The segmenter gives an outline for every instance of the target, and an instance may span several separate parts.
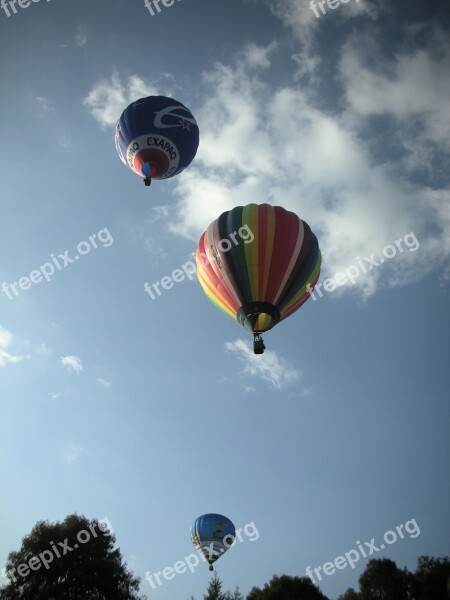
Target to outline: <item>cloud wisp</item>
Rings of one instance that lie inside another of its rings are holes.
[[[82,361],[79,357],[71,355],[61,356],[59,360],[60,364],[64,366],[69,370],[79,375],[83,369]]]
[[[114,73],[110,78],[103,78],[95,85],[83,100],[83,104],[103,129],[114,127],[122,112],[127,105],[139,98],[152,95],[158,95],[158,90],[153,85],[147,84],[137,75],[132,75],[124,86],[122,83],[118,74]]]
[[[261,356],[256,356],[243,339],[239,338],[232,342],[226,342],[225,347],[226,351],[234,355],[238,360],[244,364],[243,373],[259,378],[270,384],[273,389],[278,391],[287,387],[299,381],[302,373],[288,361],[272,351],[268,350]],[[247,385],[246,391],[252,391],[248,387]]]
[[[4,328],[0,325],[0,367],[4,367],[10,364],[16,364],[20,362],[25,359],[30,358],[28,355],[17,354],[13,354],[7,350],[13,341],[13,334],[9,331]]]

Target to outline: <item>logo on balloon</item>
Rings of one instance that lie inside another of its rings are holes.
[[[190,124],[197,126],[197,122],[188,109],[178,105],[174,105],[172,106],[168,106],[161,110],[155,113],[154,126],[158,128],[169,128],[180,127],[190,132]],[[170,124],[162,121],[166,117],[172,117]],[[173,119],[177,119],[177,123],[173,123]],[[179,114],[180,112],[185,114]]]
[[[162,161],[159,178],[163,179],[172,175],[178,168],[180,159],[180,155],[178,149],[172,141],[166,137],[161,135],[144,135],[134,139],[128,146],[126,153],[126,160],[129,167],[137,174],[141,174],[140,167],[142,163],[148,160],[148,156],[151,156],[152,160],[158,160],[158,154],[160,163]]]

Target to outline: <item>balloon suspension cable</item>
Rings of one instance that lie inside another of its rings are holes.
[[[254,340],[253,344],[254,354],[263,354],[265,349],[265,346],[262,338],[260,334],[258,333],[254,333]]]

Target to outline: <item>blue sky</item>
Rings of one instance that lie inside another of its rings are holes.
[[[275,574],[305,575],[306,566],[317,567],[369,540],[415,518],[421,535],[407,535],[377,553],[413,570],[417,556],[449,554],[449,372],[450,190],[448,181],[450,73],[449,14],[441,2],[352,0],[316,17],[308,2],[289,0],[181,0],[152,17],[143,0],[41,0],[8,16],[0,10],[2,166],[0,255],[0,318],[1,465],[0,566],[39,519],[58,520],[73,512],[110,520],[127,564],[143,579],[141,591],[156,600],[201,598],[210,576],[204,564],[153,589],[144,578],[192,553],[189,531],[193,519],[204,512],[223,512],[240,528],[253,522],[260,537],[245,536],[216,565],[226,589],[260,587]],[[277,204],[297,213],[317,234],[323,257],[321,283],[356,265],[355,280],[312,300],[265,336],[266,354],[254,357],[247,332],[208,302],[196,280],[182,280],[153,301],[143,289],[192,260],[200,234],[221,212],[249,202]],[[200,150],[189,168],[171,181],[155,181],[149,189],[119,161],[114,144],[114,124],[128,103],[151,93],[173,96],[191,109],[200,125]],[[356,583],[369,558],[323,578],[319,587],[332,599]],[[11,290],[11,285],[54,258],[62,264],[48,278]],[[77,245],[85,254],[72,263],[57,256],[75,257]]]

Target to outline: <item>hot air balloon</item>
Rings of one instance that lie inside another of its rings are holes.
[[[150,96],[134,101],[123,112],[117,123],[115,130],[115,139],[116,149],[122,162],[137,174],[144,177],[144,182],[147,187],[151,184],[151,179],[165,179],[178,174],[186,168],[192,161],[196,154],[199,142],[199,131],[197,123],[191,112],[179,101],[163,96]]]
[[[213,563],[225,553],[234,543],[236,533],[233,523],[225,516],[214,513],[209,513],[196,518],[191,527],[191,540],[195,547],[203,556],[209,564],[209,570],[213,571]]]
[[[221,214],[219,218],[211,223],[200,239],[196,254],[197,276],[206,296],[254,335],[254,354],[263,354],[265,347],[260,333],[267,331],[299,309],[309,297],[320,275],[321,255],[317,239],[306,222],[302,221],[296,214],[278,206],[251,204],[237,207]]]

